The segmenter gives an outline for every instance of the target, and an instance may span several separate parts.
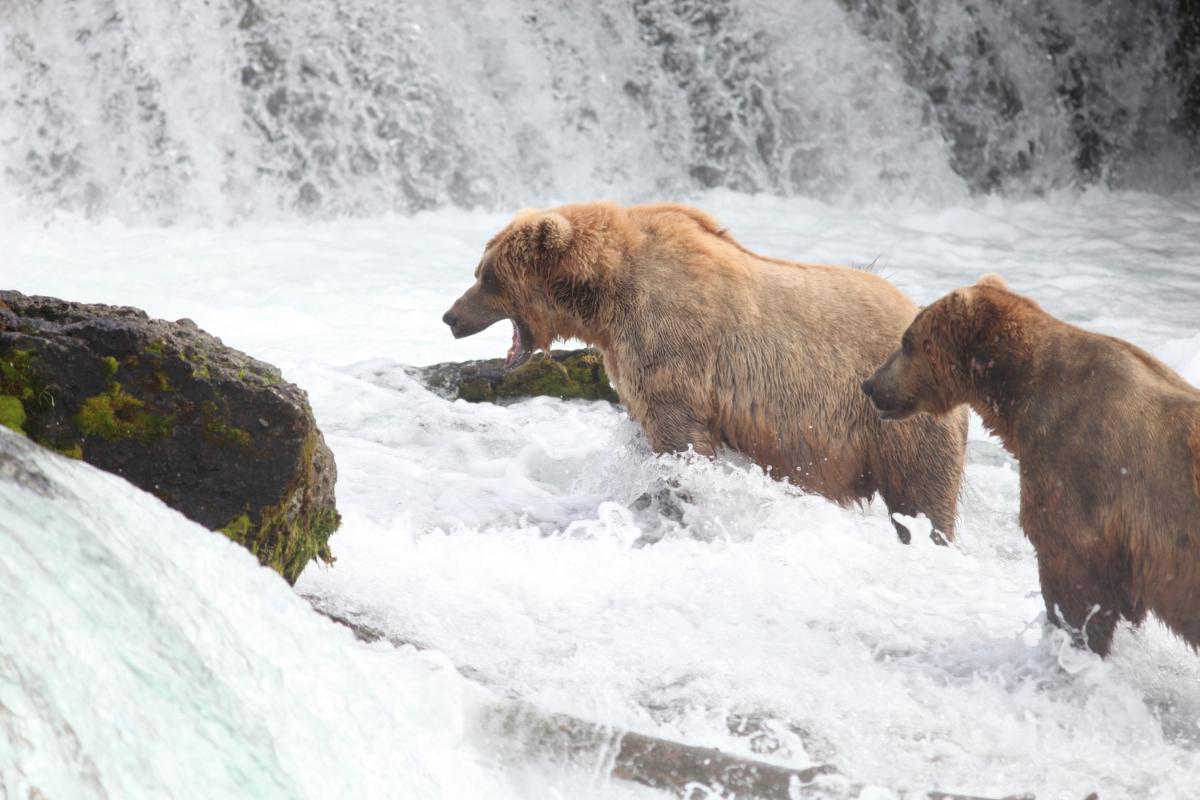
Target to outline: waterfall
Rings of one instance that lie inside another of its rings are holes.
[[[133,222],[216,221],[295,216],[369,215],[446,206],[501,208],[607,196],[626,201],[681,196],[710,186],[853,203],[877,199],[947,201],[975,192],[1035,192],[1092,183],[1167,190],[1196,181],[1200,111],[1200,23],[1184,3],[1076,0],[641,0],[565,3],[560,0],[205,0],[5,0],[0,34],[0,205],[35,214],[57,209]]]

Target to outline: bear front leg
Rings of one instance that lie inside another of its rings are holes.
[[[684,452],[691,448],[699,455],[711,457],[716,453],[715,443],[706,420],[677,400],[662,399],[649,405],[643,426],[654,453],[675,453]]]
[[[1098,576],[1103,573],[1087,559],[1079,554],[1052,548],[1047,551],[1040,548],[1037,554],[1040,580],[1048,619],[1056,625],[1068,630],[1076,647],[1085,646],[1102,657],[1107,657],[1120,612],[1119,604],[1112,603],[1111,595],[1116,587],[1106,587]]]
[[[643,427],[655,453],[674,453],[685,452],[690,448],[696,453],[709,457],[715,454],[715,448],[706,425],[702,424],[698,415],[691,413],[677,402],[660,401],[651,407],[643,421]],[[683,523],[683,504],[692,504],[692,498],[676,478],[670,478],[653,493],[645,492],[634,501],[633,507],[634,511],[643,511],[653,507],[665,517],[677,523]]]

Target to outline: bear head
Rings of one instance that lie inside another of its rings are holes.
[[[903,335],[900,349],[893,353],[875,373],[861,385],[883,419],[903,419],[919,412],[941,415],[976,397],[977,381],[982,374],[993,372],[1000,354],[997,348],[1013,345],[1013,327],[1005,313],[1015,303],[1030,302],[1011,293],[1001,277],[987,273],[975,285],[955,290],[920,311]]]
[[[615,227],[617,208],[604,202],[543,211],[525,209],[487,244],[475,272],[475,282],[442,317],[457,339],[472,335],[503,319],[511,320],[514,336],[504,364],[507,371],[522,365],[537,349],[548,349],[556,339],[580,338],[593,343],[598,325],[599,299],[617,256],[601,234]]]

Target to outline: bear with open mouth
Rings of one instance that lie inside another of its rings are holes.
[[[967,421],[965,409],[936,420],[928,415],[896,423],[882,423],[858,388],[860,380],[888,355],[917,311],[914,305],[888,281],[867,271],[844,267],[796,263],[758,256],[740,245],[706,213],[683,205],[665,204],[623,207],[605,201],[570,205],[547,211],[525,210],[488,242],[475,272],[475,282],[442,317],[456,337],[470,336],[505,318],[513,325],[513,338],[505,366],[515,368],[557,340],[577,338],[602,352],[607,372],[631,417],[642,425],[655,452],[693,451],[708,456],[727,446],[748,456],[775,476],[845,505],[880,494],[892,514],[925,515],[933,524],[935,540],[953,540],[957,500],[963,471]],[[907,543],[910,531],[893,517],[898,536]]]

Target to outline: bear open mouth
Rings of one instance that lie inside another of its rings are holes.
[[[511,320],[513,328],[512,344],[507,353],[503,369],[508,372],[517,368],[526,362],[532,354],[534,349],[531,336],[526,328],[519,320]]]

